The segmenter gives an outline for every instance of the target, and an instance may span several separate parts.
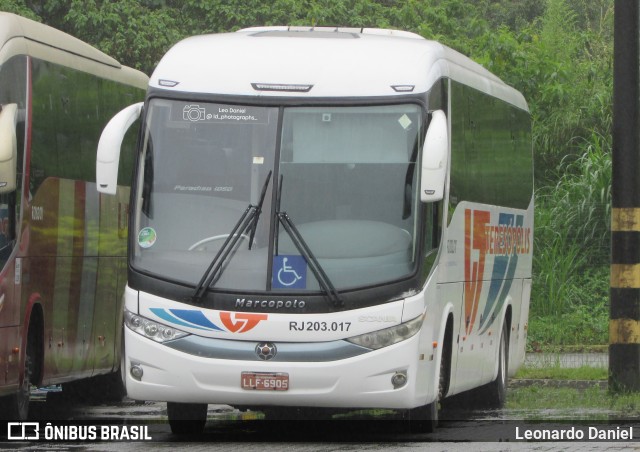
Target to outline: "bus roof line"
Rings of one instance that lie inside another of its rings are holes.
[[[29,19],[10,13],[0,12],[0,47],[13,38],[21,37],[25,39],[76,55],[99,63],[120,69],[122,66],[120,62],[79,39],[61,31]]]

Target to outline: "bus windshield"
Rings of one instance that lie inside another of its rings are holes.
[[[320,291],[321,285],[309,265],[310,255],[337,290],[357,289],[410,277],[416,269],[418,191],[417,160],[423,136],[423,109],[415,104],[363,106],[301,107],[266,107],[151,99],[146,117],[142,156],[139,160],[132,267],[162,279],[196,286],[226,241],[232,247],[224,250],[219,272],[209,286],[215,290],[248,291]],[[246,229],[236,228],[248,206],[259,206],[262,212]],[[290,231],[279,221],[285,214],[309,252],[300,249]]]

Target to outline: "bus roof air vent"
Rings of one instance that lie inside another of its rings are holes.
[[[359,30],[355,31],[347,31],[340,29],[303,29],[306,27],[297,27],[300,29],[280,30],[273,30],[259,31],[251,35],[253,37],[282,37],[305,38],[343,39],[357,39],[361,36],[355,33],[359,33]]]
[[[264,26],[260,27],[251,27],[238,30],[240,32],[255,32],[249,36],[258,37],[301,37],[347,39],[358,39],[362,35],[370,35],[387,36],[418,39],[422,40],[425,38],[416,33],[401,30],[373,28],[345,27],[325,27],[303,26]]]

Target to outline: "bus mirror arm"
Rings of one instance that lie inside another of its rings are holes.
[[[9,193],[15,190],[16,186],[16,165],[17,147],[16,124],[18,117],[18,113],[17,104],[13,103],[11,104],[6,104],[0,107],[0,194]]]
[[[101,135],[98,145],[96,163],[96,180],[98,192],[112,195],[116,194],[119,161],[122,142],[126,133],[130,127],[139,117],[144,103],[140,102],[127,107],[115,115],[108,123],[105,127]]]
[[[432,117],[426,133],[422,156],[422,169],[420,191],[421,202],[436,202],[442,200],[444,196],[444,189],[447,172],[448,152],[448,126],[446,114],[441,110],[437,110],[432,113]]]

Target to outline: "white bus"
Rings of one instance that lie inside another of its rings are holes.
[[[141,115],[143,123],[132,190],[128,282],[125,297],[125,372],[128,395],[135,399],[167,401],[169,422],[175,433],[202,431],[209,402],[256,408],[276,417],[289,407],[406,409],[413,428],[429,431],[436,425],[440,399],[469,390],[477,391],[490,406],[503,404],[507,377],[514,374],[524,359],[531,280],[533,225],[531,119],[523,96],[474,62],[447,47],[406,32],[372,29],[264,27],[185,39],[166,53],[151,78],[146,100],[119,112],[104,130],[97,154],[98,189],[108,194],[115,186],[120,139],[130,123]]]
[[[25,420],[28,416],[31,385],[42,386],[62,384],[66,396],[122,395],[120,371],[122,332],[122,302],[127,273],[127,216],[136,137],[132,132],[123,145],[120,176],[116,196],[102,196],[95,189],[95,154],[100,134],[110,118],[125,106],[144,98],[148,77],[137,70],[122,66],[119,62],[78,39],[53,28],[13,14],[0,12],[0,420]]]

